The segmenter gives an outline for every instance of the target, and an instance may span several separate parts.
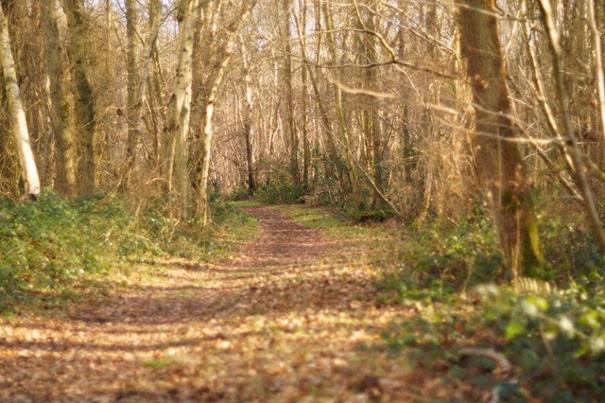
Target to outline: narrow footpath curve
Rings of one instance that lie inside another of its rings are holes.
[[[380,332],[389,321],[404,313],[397,307],[376,307],[374,301],[374,271],[342,244],[328,241],[319,230],[306,228],[287,218],[274,207],[257,207],[246,210],[260,220],[261,231],[256,241],[242,246],[233,258],[219,265],[176,264],[168,266],[140,266],[126,279],[116,279],[110,294],[95,302],[84,301],[60,316],[12,318],[0,325],[0,402],[103,401],[300,401],[302,397],[342,401],[363,401],[380,396],[384,402],[409,400],[402,370],[383,357],[373,361],[358,354],[380,340]]]

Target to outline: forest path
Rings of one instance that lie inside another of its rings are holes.
[[[116,279],[109,294],[95,301],[85,300],[60,315],[11,318],[0,327],[0,401],[300,401],[304,396],[314,401],[364,401],[378,397],[385,401],[409,400],[403,367],[379,354],[368,353],[387,323],[404,313],[400,306],[376,307],[374,281],[377,275],[359,252],[359,244],[345,240],[331,240],[319,230],[307,228],[290,220],[276,207],[253,207],[246,210],[261,222],[257,239],[240,247],[233,257],[217,265],[199,265],[183,262],[158,266],[142,265],[122,280]]]

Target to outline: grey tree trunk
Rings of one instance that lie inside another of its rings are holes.
[[[294,123],[294,105],[292,81],[292,61],[290,39],[290,23],[292,0],[281,0],[282,3],[280,19],[281,31],[284,49],[282,77],[284,89],[283,120],[286,141],[289,145],[290,157],[290,171],[292,180],[294,185],[300,185],[300,176],[298,160],[298,149],[299,142]]]
[[[249,68],[249,62],[247,57],[245,44],[241,40],[241,49],[243,61],[245,77],[245,92],[246,110],[244,120],[244,132],[246,147],[246,155],[248,183],[248,194],[254,194],[256,187],[256,183],[254,175],[254,167],[253,134],[253,127],[252,123],[253,113],[253,94],[252,83]]]
[[[73,69],[75,89],[75,100],[76,132],[80,134],[78,140],[80,158],[78,162],[79,182],[78,186],[80,194],[89,194],[93,192],[96,186],[96,112],[92,86],[89,80],[87,69],[87,26],[84,13],[84,0],[64,0],[69,29],[69,51]]]
[[[48,81],[50,108],[50,120],[56,146],[55,165],[55,188],[61,195],[72,196],[76,191],[76,178],[75,149],[73,130],[73,112],[69,97],[69,91],[67,85],[69,79],[67,63],[67,56],[64,45],[65,36],[63,11],[58,0],[48,0],[43,2],[43,18],[44,22],[46,71]]]
[[[127,36],[127,115],[128,135],[127,141],[125,170],[121,184],[124,189],[130,188],[130,176],[136,157],[136,148],[139,137],[140,137],[139,124],[141,114],[140,110],[142,106],[139,97],[140,86],[138,58],[138,40],[137,36],[138,16],[136,0],[126,0]]]
[[[191,97],[193,77],[193,69],[194,31],[200,15],[199,0],[181,0],[179,4],[179,51],[175,87],[169,100],[166,126],[165,131],[164,154],[162,160],[162,164],[168,192],[174,194],[179,210],[179,215],[184,218],[189,216],[189,184],[187,172],[188,148],[188,138],[190,121]]]

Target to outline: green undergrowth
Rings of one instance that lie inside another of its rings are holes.
[[[230,204],[215,202],[212,207],[214,224],[202,230],[199,225],[168,218],[157,208],[151,207],[135,215],[125,202],[115,197],[103,196],[67,201],[48,191],[38,201],[22,203],[4,199],[0,199],[0,312],[8,313],[21,310],[53,308],[86,294],[104,292],[104,281],[113,271],[122,269],[143,258],[158,258],[176,256],[197,260],[210,260],[226,255],[236,243],[254,236],[257,222]]]
[[[510,285],[491,222],[483,213],[465,219],[425,222],[392,228],[382,224],[361,224],[352,217],[335,210],[294,205],[281,207],[294,220],[309,227],[320,228],[332,238],[360,240],[377,255],[382,254],[383,279],[377,284],[377,305],[399,304],[410,308],[411,315],[388,326],[383,333],[384,348],[395,357],[405,357],[414,371],[439,380],[440,386],[460,390],[468,401],[488,400],[506,402],[540,401],[577,402],[598,401],[605,393],[605,315],[604,262],[590,234],[571,217],[544,220],[541,231],[547,263],[538,279],[522,279]],[[502,362],[510,364],[510,369],[502,368]]]
[[[276,204],[282,204],[295,203],[301,199],[305,194],[305,188],[301,185],[291,185],[288,181],[281,177],[276,177],[263,184],[260,184],[256,192],[256,197],[265,204],[275,205]]]
[[[546,221],[541,229],[548,265],[544,267],[539,279],[523,278],[511,285],[505,272],[490,219],[481,215],[456,222],[437,222],[420,224],[407,229],[405,246],[398,253],[400,263],[385,271],[384,279],[378,284],[379,302],[401,304],[410,308],[416,314],[402,322],[392,324],[384,333],[384,339],[391,352],[404,355],[433,375],[440,376],[445,384],[466,386],[479,394],[466,396],[471,400],[489,394],[499,401],[531,401],[536,398],[545,401],[570,402],[594,401],[605,394],[605,295],[603,285],[603,262],[588,232],[580,230],[572,218]],[[485,350],[494,352],[512,364],[512,371],[503,371],[497,359],[476,353]]]
[[[300,205],[286,205],[280,207],[284,213],[295,221],[307,227],[321,229],[324,235],[341,245],[337,254],[361,257],[368,263],[379,266],[390,267],[398,262],[399,254],[403,244],[402,231],[398,224],[387,225],[376,222],[361,222],[340,210],[327,208],[311,207]]]
[[[316,228],[324,230],[329,236],[340,239],[366,239],[366,240],[390,238],[397,233],[394,229],[378,223],[368,222],[370,223],[360,222],[355,220],[350,216],[338,210],[334,209],[314,207],[309,207],[302,205],[285,205],[280,208],[291,218],[295,221],[310,228]]]

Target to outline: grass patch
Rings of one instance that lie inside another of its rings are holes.
[[[285,205],[279,207],[285,214],[296,222],[305,226],[324,230],[331,238],[342,239],[365,239],[369,241],[384,239],[393,239],[399,232],[380,223],[364,223],[356,222],[348,216],[335,209],[313,207],[309,207],[301,205]]]
[[[150,359],[143,362],[143,365],[150,368],[155,369],[162,369],[178,364],[178,362],[175,358],[169,357],[160,357],[158,358]]]
[[[398,227],[390,227],[382,223],[370,222],[362,223],[354,220],[340,211],[335,209],[322,208],[299,205],[278,206],[282,212],[296,222],[310,228],[320,229],[325,236],[334,243],[339,245],[338,249],[332,252],[332,257],[337,258],[349,259],[353,257],[368,264],[384,268],[397,265],[403,243],[404,231]]]

